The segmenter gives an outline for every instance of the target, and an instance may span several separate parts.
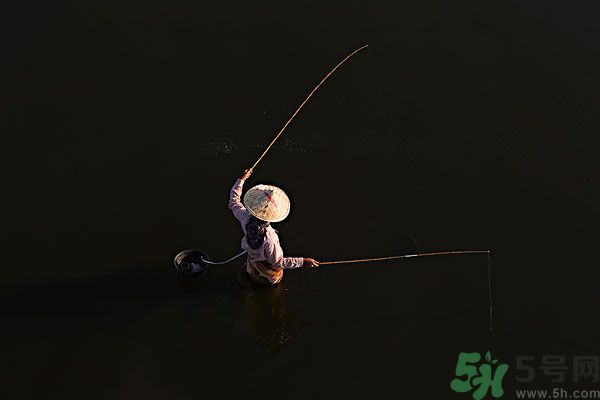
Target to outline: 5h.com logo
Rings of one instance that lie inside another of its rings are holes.
[[[462,352],[459,354],[455,371],[456,378],[452,379],[450,386],[453,391],[460,393],[466,393],[471,392],[473,400],[481,400],[485,398],[489,391],[494,398],[500,398],[505,394],[502,385],[503,380],[509,368],[508,364],[498,363],[498,359],[493,359],[489,351],[485,355],[484,361],[480,354],[475,352],[471,353]]]

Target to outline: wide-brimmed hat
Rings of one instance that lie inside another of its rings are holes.
[[[261,220],[269,222],[279,222],[285,219],[288,215],[290,211],[290,201],[284,191],[276,186],[260,184],[255,186],[248,190],[244,196],[243,201],[245,207],[253,216]]]

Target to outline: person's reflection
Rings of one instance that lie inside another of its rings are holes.
[[[260,285],[252,281],[246,271],[244,264],[238,271],[237,280],[248,317],[258,339],[258,343],[274,355],[291,343],[300,330],[306,323],[288,311],[285,306],[286,284],[271,286]]]

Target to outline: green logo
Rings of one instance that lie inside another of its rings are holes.
[[[465,393],[473,391],[472,396],[473,400],[482,400],[491,388],[491,395],[495,398],[499,398],[503,396],[504,392],[502,385],[502,381],[509,367],[507,364],[497,364],[498,360],[492,358],[489,350],[485,355],[485,362],[481,362],[481,355],[475,352],[471,353],[461,352],[458,357],[455,371],[456,377],[451,381],[450,386],[453,391],[460,393]],[[467,376],[462,379],[459,378],[463,376]]]

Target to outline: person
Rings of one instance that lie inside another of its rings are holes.
[[[283,270],[304,267],[317,267],[320,263],[313,258],[295,257],[284,257],[277,233],[270,223],[279,222],[285,219],[289,213],[290,203],[286,194],[279,188],[269,185],[257,185],[247,191],[242,204],[241,195],[244,183],[252,173],[252,168],[244,171],[243,175],[237,179],[230,192],[229,207],[235,217],[240,222],[244,235],[240,245],[247,253],[247,259],[245,263],[245,271],[254,282],[267,285],[275,285],[283,279]]]

